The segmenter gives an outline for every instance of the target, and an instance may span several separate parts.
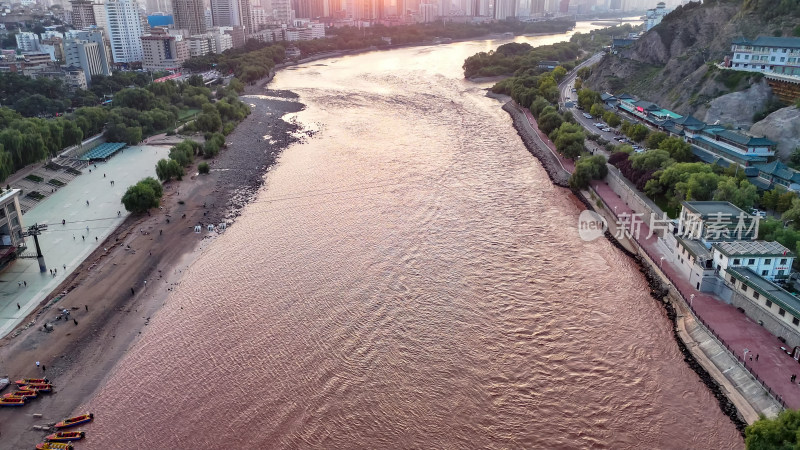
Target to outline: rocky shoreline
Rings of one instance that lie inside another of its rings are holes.
[[[523,113],[510,104],[512,102],[506,102],[502,107],[511,117],[513,121],[513,125],[529,152],[539,160],[553,184],[562,187],[569,187],[569,175],[562,168],[558,160],[548,148],[543,148],[536,142],[536,138],[528,131],[527,119]]]
[[[719,384],[697,360],[679,335],[677,323],[677,312],[669,297],[669,290],[657,273],[647,263],[641,256],[630,251],[607,230],[603,233],[608,241],[636,263],[649,285],[651,297],[658,301],[664,309],[668,318],[673,326],[673,337],[687,365],[697,374],[700,379],[716,398],[721,411],[729,418],[739,432],[744,436],[744,430],[747,424],[742,418],[736,406],[725,394]],[[530,132],[527,126],[527,117],[507,101],[502,107],[512,118],[514,127],[530,153],[539,160],[553,184],[562,187],[568,187],[568,177],[551,151],[538,145],[535,138]],[[582,195],[580,191],[572,190],[576,198],[583,203],[588,210],[596,211],[594,205]]]
[[[48,425],[79,410],[104,384],[118,362],[137,341],[150,319],[168,299],[170,292],[181,283],[182,276],[201,253],[213,234],[192,232],[195,225],[233,223],[246,205],[252,201],[264,185],[266,172],[276,163],[281,152],[290,145],[303,139],[304,134],[299,123],[282,120],[285,115],[300,111],[305,107],[292,92],[259,90],[260,95],[246,95],[241,98],[251,106],[251,112],[226,139],[227,148],[209,162],[212,169],[209,175],[198,175],[195,166],[189,168],[184,180],[165,183],[162,207],[146,215],[130,216],[53,291],[17,329],[22,331],[3,338],[0,347],[0,359],[5,373],[15,377],[37,377],[46,375],[56,387],[56,393],[39,399],[26,413],[12,408],[0,408],[0,449],[30,448],[45,435],[43,431],[32,429],[32,425]],[[56,326],[51,332],[41,331],[41,322],[54,319],[54,305],[72,310],[75,324]],[[42,418],[31,418],[30,411],[44,413]],[[42,371],[38,370],[31,361],[42,361]]]

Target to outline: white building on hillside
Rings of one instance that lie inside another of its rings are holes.
[[[668,14],[673,10],[671,10],[666,8],[666,4],[660,1],[654,9],[648,9],[646,12],[646,31],[648,31],[652,28],[661,23],[662,19]]]
[[[760,36],[753,41],[742,38],[733,39],[732,46],[733,57],[725,63],[732,69],[736,70],[769,73],[800,77],[800,38],[792,37],[776,37]]]

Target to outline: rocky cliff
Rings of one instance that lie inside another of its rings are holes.
[[[745,90],[723,95],[703,104],[694,114],[699,118],[710,124],[719,124],[733,128],[749,129],[753,122],[754,115],[766,107],[771,96],[771,89],[764,79],[753,84]]]
[[[595,67],[586,84],[595,90],[618,92],[625,91],[642,97],[683,114],[697,114],[701,116],[713,108],[711,101],[718,97],[745,89],[761,80],[760,76],[717,69],[713,64],[721,61],[729,54],[731,39],[742,35],[752,38],[760,34],[774,34],[778,29],[789,35],[793,26],[800,20],[795,17],[781,18],[778,24],[774,18],[767,18],[760,9],[754,10],[753,2],[709,0],[702,5],[695,3],[677,8],[658,25],[646,33],[629,48],[623,49],[616,55],[608,55]],[[750,118],[743,114],[736,117],[727,117],[733,122],[746,122]]]
[[[781,109],[771,114],[751,127],[750,132],[755,135],[763,135],[774,141],[778,142],[778,153],[782,160],[787,160],[793,150],[800,147],[800,110],[795,106]]]

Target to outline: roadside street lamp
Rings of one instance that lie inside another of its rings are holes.
[[[695,296],[695,294],[691,294],[690,297],[690,306],[693,310],[693,300]]]
[[[617,215],[617,206],[614,206],[615,216]]]
[[[663,263],[664,257],[662,257],[664,256],[660,257],[660,266],[663,270]]]

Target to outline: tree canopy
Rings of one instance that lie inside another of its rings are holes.
[[[136,184],[128,188],[121,200],[127,211],[135,213],[142,213],[147,211],[148,209],[158,207],[163,193],[163,188],[159,182],[151,177],[147,177]]]

